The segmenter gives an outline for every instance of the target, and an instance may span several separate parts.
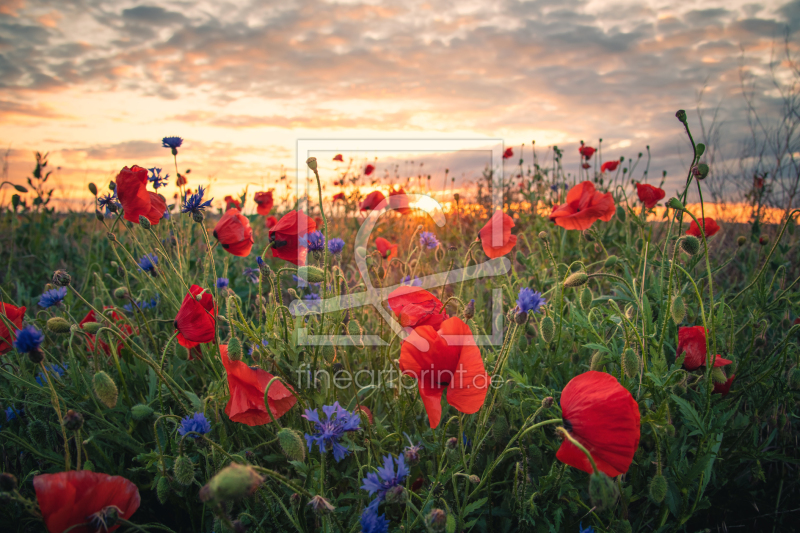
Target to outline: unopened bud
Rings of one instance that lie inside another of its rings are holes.
[[[229,340],[227,350],[228,358],[233,361],[241,361],[242,357],[242,348],[241,343],[237,337],[233,337]]]
[[[616,502],[618,495],[616,486],[611,478],[603,472],[597,472],[590,475],[589,493],[592,505],[599,511],[605,510],[610,507]]]
[[[152,408],[147,405],[143,404],[136,404],[131,409],[131,415],[133,419],[139,421],[149,419],[153,415],[154,411]]]
[[[105,216],[104,215],[100,210],[96,210],[95,215],[96,219],[101,222],[104,221]]]
[[[676,325],[681,323],[685,317],[686,313],[686,308],[682,296],[678,295],[672,300],[670,311],[673,319]]]
[[[62,317],[51,317],[47,322],[47,327],[52,333],[59,334],[65,334],[70,332],[70,325],[68,321]]]
[[[139,223],[142,228],[148,231],[151,227],[151,223],[149,219],[143,215],[139,215]]]
[[[593,300],[593,296],[591,290],[586,286],[581,293],[580,302],[581,308],[587,311],[591,308],[591,305]]]
[[[199,210],[193,212],[192,215],[194,222],[198,223],[202,223],[204,219],[204,212]]]
[[[325,279],[324,271],[318,267],[310,266],[302,266],[297,269],[297,277],[305,280],[306,282],[315,283],[323,282]]]
[[[71,276],[64,270],[56,270],[53,275],[52,280],[54,285],[61,287],[68,286],[71,281]]]
[[[280,447],[289,459],[293,461],[303,461],[305,458],[305,448],[302,436],[295,430],[288,428],[283,428],[279,431],[277,436]]]
[[[95,322],[86,322],[81,326],[85,333],[91,334],[95,334],[103,327],[102,324]]]
[[[672,197],[674,198],[671,198],[667,201],[666,206],[672,209],[677,210],[684,211],[685,207],[683,203],[676,198]]]
[[[265,479],[260,475],[251,467],[234,463],[232,463],[223,469],[208,482],[200,491],[200,499],[205,502],[210,501],[223,502],[237,500],[253,494]]]
[[[684,235],[680,240],[680,246],[683,251],[688,255],[693,256],[699,252],[700,248],[700,242],[698,238],[694,236],[690,235]]]
[[[175,462],[173,471],[174,471],[176,481],[182,485],[188,486],[194,482],[195,475],[194,466],[190,458],[185,455],[180,455]]]
[[[610,268],[616,265],[618,259],[616,255],[610,255],[606,260],[604,264],[604,268]]]
[[[618,205],[616,209],[616,215],[618,219],[622,222],[626,222],[626,214],[627,214],[625,209],[622,205]]]
[[[515,313],[514,317],[515,323],[519,325],[523,325],[527,322],[528,318],[528,312],[526,311],[520,310]]]
[[[465,309],[464,314],[465,320],[469,320],[473,318],[475,313],[475,301],[476,300],[472,299],[468,303]]]
[[[553,320],[550,316],[545,316],[541,321],[540,325],[540,329],[543,340],[547,343],[552,342],[555,334],[555,325]]]
[[[710,169],[708,165],[704,163],[701,163],[692,168],[692,174],[696,179],[701,180],[705,179],[708,175]]]
[[[76,431],[80,430],[83,426],[84,422],[84,418],[81,413],[75,411],[70,409],[65,415],[63,420],[63,424],[66,429],[70,431]]]
[[[585,272],[581,271],[580,272],[576,272],[567,277],[564,283],[564,287],[570,288],[579,287],[587,283],[589,278]]]
[[[469,480],[472,484],[476,484],[480,483],[480,477],[476,475],[471,475],[469,476]]]
[[[93,378],[93,388],[96,395],[101,402],[108,407],[111,408],[115,407],[118,399],[118,390],[116,385],[110,376],[105,371],[99,371]]]
[[[549,237],[548,233],[544,231],[540,231],[538,235],[538,238],[544,242],[547,243],[549,242]]]
[[[555,401],[553,397],[552,396],[548,396],[543,399],[541,404],[542,408],[547,409],[551,408],[554,405]]]
[[[632,348],[628,348],[623,352],[622,359],[622,369],[626,376],[632,378],[638,375],[640,367],[640,360],[637,354]]]
[[[405,489],[402,485],[397,485],[386,491],[385,498],[386,503],[391,504],[400,504],[405,502],[407,495]]]
[[[657,474],[651,481],[649,488],[649,492],[650,496],[655,503],[661,503],[664,499],[666,495],[667,491],[667,482],[665,477],[661,474]]]
[[[765,246],[769,243],[769,239],[768,236],[764,235],[762,235],[759,239],[759,243],[761,246]]]
[[[590,370],[596,371],[600,371],[605,361],[601,351],[594,352],[590,361]]]
[[[125,287],[119,287],[114,290],[114,296],[119,299],[126,299],[129,297],[129,293],[127,288]]]
[[[746,244],[746,237],[742,236],[739,236],[737,239],[737,245],[740,247]]]

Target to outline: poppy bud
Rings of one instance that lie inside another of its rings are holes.
[[[672,301],[670,311],[673,319],[676,325],[681,323],[685,317],[686,311],[685,305],[681,295],[676,295]]]
[[[265,479],[260,475],[251,467],[234,463],[232,463],[223,469],[208,482],[200,491],[200,500],[206,502],[212,500],[219,502],[237,500],[250,495],[254,493]]]
[[[472,299],[468,303],[466,307],[464,312],[464,316],[465,320],[469,320],[473,318],[475,313],[475,301],[476,300]]]
[[[514,317],[515,323],[519,325],[523,325],[527,322],[528,318],[528,314],[526,311],[520,310],[515,313]]]
[[[587,311],[591,308],[593,297],[591,290],[587,286],[581,291],[580,302],[581,308]]]
[[[555,334],[555,325],[553,320],[550,316],[545,316],[541,321],[540,325],[540,329],[543,340],[547,343],[552,342]]]
[[[682,202],[681,203],[678,199],[673,197],[674,198],[671,198],[667,201],[666,206],[675,210],[685,211],[685,207]]]
[[[194,466],[191,460],[188,456],[182,454],[176,459],[173,470],[174,472],[176,481],[182,485],[188,486],[194,482],[195,475]]]
[[[739,236],[737,239],[737,245],[740,247],[746,244],[746,237],[742,236]]]
[[[788,377],[788,386],[793,390],[800,390],[800,367],[797,366],[790,370]]]
[[[604,363],[604,358],[602,352],[596,351],[592,356],[590,364],[590,370],[596,371],[600,371]]]
[[[305,457],[305,447],[300,433],[295,430],[288,428],[283,428],[279,431],[277,436],[280,447],[289,459],[293,461],[304,461]]]
[[[582,286],[588,282],[588,276],[585,272],[581,271],[580,272],[576,272],[567,277],[563,284],[565,288],[566,287],[571,288]]]
[[[119,287],[114,290],[114,296],[119,299],[126,299],[129,297],[129,293],[127,288],[125,287]]]
[[[82,329],[89,334],[95,334],[103,327],[102,324],[95,322],[87,322],[82,325]]]
[[[632,348],[628,348],[623,353],[621,362],[623,371],[628,378],[632,378],[639,374],[640,362],[638,355]]]
[[[142,228],[148,231],[151,227],[151,223],[149,219],[143,215],[139,215],[139,223]]]
[[[655,503],[661,503],[664,499],[666,495],[667,489],[667,482],[665,478],[662,474],[658,474],[653,477],[649,486],[649,492],[650,496]]]
[[[320,515],[327,514],[334,511],[335,507],[329,503],[325,498],[320,495],[316,495],[309,501],[308,505],[313,509],[316,514]]]
[[[131,409],[131,415],[133,419],[138,421],[145,420],[150,418],[154,412],[152,408],[144,404],[136,404]]]
[[[765,246],[768,244],[769,240],[769,239],[766,235],[762,235],[759,239],[759,243],[761,246]]]
[[[53,284],[60,287],[68,286],[71,281],[71,276],[64,270],[59,269],[55,271],[52,278]]]
[[[95,196],[97,196],[98,192],[97,186],[93,183],[91,181],[88,185],[88,188],[91,193]]]
[[[33,420],[28,424],[27,429],[28,435],[33,442],[41,443],[46,442],[48,431],[47,425],[43,421],[39,420]]]
[[[192,217],[195,223],[202,223],[204,219],[204,212],[199,210],[192,212]]]
[[[692,168],[692,173],[696,179],[701,180],[706,178],[710,170],[708,165],[704,163],[701,163]]]
[[[159,501],[162,505],[166,503],[170,494],[171,490],[168,479],[165,477],[161,477],[158,482],[156,487],[157,497]]]
[[[688,255],[693,256],[699,252],[700,248],[700,242],[698,238],[691,235],[684,235],[680,240],[680,246],[683,251]]]
[[[616,209],[616,216],[621,220],[619,221],[625,222],[626,220],[626,212],[623,206],[619,205]]]
[[[315,283],[323,282],[325,279],[325,275],[323,270],[317,267],[311,266],[302,266],[297,269],[297,277],[303,279],[308,282]]]
[[[592,505],[599,511],[604,510],[612,506],[616,502],[618,495],[616,486],[611,478],[603,472],[595,472],[590,475],[589,492]]]
[[[232,337],[228,343],[228,356],[230,360],[235,361],[241,361],[242,355],[242,348],[241,343],[238,338]]]
[[[60,334],[64,334],[70,332],[70,325],[68,321],[62,317],[51,317],[47,322],[47,326],[49,330],[53,333]]]
[[[425,523],[429,531],[437,533],[445,531],[449,518],[446,511],[434,507],[428,514],[425,519]]]
[[[676,117],[680,122],[685,124],[687,122],[687,118],[686,111],[681,109],[676,112]]]
[[[509,429],[509,425],[507,420],[504,416],[500,415],[495,420],[492,429],[492,435],[496,440],[501,442],[505,441],[508,437]]]
[[[611,268],[616,265],[618,259],[616,255],[610,255],[606,260],[604,264],[604,268]]]
[[[317,159],[314,157],[309,157],[306,161],[306,162],[308,166],[312,171],[316,171],[318,167],[317,163]]]
[[[101,222],[104,221],[104,215],[100,210],[96,210],[95,215],[96,219]]]
[[[80,430],[83,426],[84,422],[84,418],[80,413],[70,409],[64,417],[63,424],[66,429],[72,431],[76,431]]]
[[[108,407],[111,408],[115,407],[118,399],[118,390],[116,385],[110,376],[105,371],[100,371],[93,376],[93,388],[96,395],[101,402]]]
[[[540,231],[538,235],[538,238],[544,242],[547,243],[549,242],[549,237],[548,233],[544,231]]]
[[[9,473],[2,473],[0,476],[0,492],[11,492],[17,489],[18,484],[17,479],[15,476]]]

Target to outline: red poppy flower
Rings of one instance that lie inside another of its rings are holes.
[[[393,187],[389,192],[389,197],[388,202],[390,208],[403,215],[409,214],[413,211],[409,206],[409,201],[405,191],[402,187],[395,188]]]
[[[676,358],[685,352],[685,356],[683,366],[686,370],[693,371],[705,365],[707,360],[707,352],[705,328],[701,326],[693,326],[691,327],[680,327],[678,333],[678,344]],[[721,367],[732,363],[732,361],[716,355],[714,367]]]
[[[431,326],[438,330],[443,322],[449,317],[444,309],[442,302],[431,293],[419,287],[411,286],[400,286],[389,294],[388,301],[389,307],[395,314],[403,327],[415,327],[425,325]]]
[[[125,478],[86,470],[36,475],[33,483],[42,516],[49,533],[62,533],[67,530],[73,533],[111,532],[119,528],[120,524],[106,528],[106,523],[111,523],[115,515],[129,521],[140,505],[140,497],[138,489],[135,484]]]
[[[345,201],[346,199],[346,197],[344,193],[337,193],[337,194],[333,196],[333,201]]]
[[[375,209],[385,200],[385,196],[379,191],[373,191],[367,195],[365,199],[361,202],[360,207],[360,211],[370,211]]]
[[[582,166],[583,169],[587,169],[591,168],[591,164],[587,163],[583,163]]]
[[[127,337],[133,333],[133,329],[116,311],[112,311],[111,316],[119,330]],[[79,327],[83,329],[84,324],[91,322],[102,322],[102,318],[99,321],[94,310],[90,310],[86,315],[79,323]],[[88,347],[91,352],[95,352],[95,343],[96,335],[86,333]],[[102,340],[98,342],[98,346],[107,356],[111,356],[111,350],[109,345]],[[123,342],[119,339],[116,346],[118,354],[123,349]],[[117,338],[115,334],[111,338]],[[107,305],[104,310],[109,308]]]
[[[378,237],[375,241],[376,246],[378,250],[382,256],[390,261],[394,257],[397,255],[397,251],[398,245],[390,243],[389,241],[382,237]]]
[[[183,175],[179,173],[178,172],[176,184],[179,187],[183,186],[187,184],[187,178]]]
[[[560,401],[564,426],[574,438],[588,450],[600,471],[611,477],[627,472],[639,444],[640,434],[640,414],[638,405],[629,391],[622,386],[613,375],[596,371],[589,371],[573,378],[563,389]],[[589,473],[593,472],[592,466],[585,454],[568,440],[564,439],[555,457],[564,463]]]
[[[754,176],[754,188],[758,190],[762,189],[764,186],[764,177]]]
[[[401,372],[417,379],[421,399],[428,415],[431,428],[436,428],[440,423],[442,411],[441,400],[446,388],[446,402],[459,411],[466,414],[474,414],[482,407],[487,393],[490,379],[486,372],[480,351],[475,342],[470,328],[458,317],[453,317],[444,321],[438,331],[429,325],[418,326],[402,344],[399,365]],[[423,351],[416,347],[427,345],[427,350]]]
[[[17,330],[22,329],[22,323],[26,309],[26,307],[17,307],[11,304],[0,302],[0,314],[4,315],[10,322],[14,324]],[[16,336],[14,330],[9,330],[4,319],[0,319],[0,356],[10,351],[12,347],[12,343],[16,340]]]
[[[220,243],[225,250],[235,256],[245,257],[250,254],[254,242],[253,235],[253,231],[247,218],[241,214],[238,208],[232,208],[227,211],[217,223],[213,231],[213,235]]]
[[[734,380],[736,376],[735,374],[730,376],[725,383],[713,383],[713,393],[720,394],[724,397],[729,393]]]
[[[717,233],[720,229],[720,227],[713,218],[708,217],[704,218],[698,219],[698,221],[705,229],[706,239]],[[701,230],[697,223],[692,220],[688,229],[686,232],[687,235],[692,235],[698,238],[701,238]]]
[[[510,147],[506,149],[505,150],[503,154],[503,159],[509,159],[514,156],[513,148]]]
[[[315,216],[313,220],[314,220],[315,226],[316,228],[323,229],[323,220],[321,217]],[[309,233],[311,233],[315,230],[309,230]]]
[[[602,164],[601,167],[601,172],[611,171],[615,171],[617,168],[620,162],[619,160],[610,160],[612,161],[607,161]]]
[[[364,171],[364,174],[368,176],[372,174],[374,172],[375,168],[372,164],[367,164]]]
[[[343,161],[343,157],[342,154],[337,154],[337,155],[333,157],[333,161],[337,161],[341,162]]]
[[[175,329],[179,332],[177,336],[178,343],[187,348],[192,348],[201,343],[208,343],[215,340],[215,322],[216,312],[212,294],[197,285],[191,285],[189,294],[185,296],[174,322]],[[196,296],[202,293],[201,300],[197,301]]]
[[[613,198],[610,192],[604,194],[596,190],[593,183],[589,181],[584,181],[573,187],[568,193],[565,204],[554,206],[548,218],[557,225],[569,230],[586,230],[597,220],[609,221],[615,215],[615,206]]]
[[[258,368],[251,368],[242,361],[231,361],[227,354],[228,345],[220,345],[220,351],[221,359],[226,371],[230,397],[225,409],[225,413],[232,421],[252,426],[264,425],[271,422],[270,411],[276,420],[288,412],[297,401],[296,397],[279,381],[275,381],[270,387],[267,399],[269,407],[269,413],[264,404],[264,395],[267,386],[274,376],[265,370]]]
[[[117,197],[124,210],[124,218],[129,221],[138,224],[140,216],[145,216],[153,225],[157,225],[166,210],[166,201],[158,194],[145,190],[148,182],[148,171],[136,165],[130,168],[124,167],[116,177],[116,190]]]
[[[479,235],[485,254],[490,258],[502,257],[510,252],[517,242],[517,236],[511,234],[511,230],[515,225],[513,219],[508,215],[498,209],[484,227],[480,230]]]
[[[580,145],[579,150],[580,154],[586,159],[590,159],[595,152],[596,150],[593,148],[587,145]]]
[[[226,203],[226,211],[235,208],[235,209],[239,209],[241,208],[241,204],[239,200],[238,199],[234,199],[232,196],[228,195],[229,196],[225,196],[224,200]]]
[[[661,200],[665,197],[665,191],[661,189],[648,184],[636,183],[637,193],[638,197],[647,209],[652,209]]]
[[[298,240],[308,233],[314,232],[318,224],[301,211],[290,211],[281,218],[276,225],[269,230],[269,239],[272,244],[271,251],[273,257],[279,258],[299,266],[304,266],[307,252],[307,248],[300,245]]]
[[[268,216],[270,217],[266,217],[265,224],[268,229],[270,229],[274,227],[278,223],[278,219],[274,216]]]
[[[259,192],[255,193],[254,200],[257,205],[257,214],[264,216],[268,216],[272,209],[274,205],[273,194],[273,190],[263,192]]]

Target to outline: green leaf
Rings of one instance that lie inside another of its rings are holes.
[[[464,508],[464,514],[465,516],[471,513],[485,505],[489,498],[483,498],[471,503]]]
[[[684,416],[684,420],[688,423],[693,426],[705,436],[707,430],[701,417],[692,405],[687,401],[673,394],[671,397],[678,405]]]
[[[700,157],[704,154],[706,148],[704,144],[699,142],[696,146],[697,155],[698,159]]]
[[[583,345],[584,348],[601,351],[602,352],[611,353],[610,349],[603,345],[595,343],[588,343]]]

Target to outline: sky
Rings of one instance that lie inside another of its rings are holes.
[[[159,139],[170,134],[185,138],[177,159],[181,172],[190,167],[189,187],[210,184],[216,200],[244,189],[281,188],[295,178],[298,139],[500,139],[529,162],[532,140],[541,158],[553,144],[563,149],[566,171],[577,172],[579,141],[595,146],[602,137],[603,158],[633,157],[651,147],[650,180],[668,171],[667,189],[675,189],[686,173],[690,147],[674,113],[686,108],[693,129],[700,130],[699,115],[709,119],[716,109],[723,126],[720,143],[732,151],[747,134],[741,80],[754,87],[768,114],[774,106],[770,61],[780,60],[786,34],[794,51],[800,27],[800,2],[678,1],[589,1],[537,0],[360,2],[353,0],[326,2],[200,1],[0,0],[0,147],[7,156],[7,178],[21,184],[33,168],[33,151],[49,152],[56,200],[62,208],[85,209],[89,181],[103,188],[123,166],[163,167],[174,178],[174,161]],[[375,163],[378,176],[400,172],[432,174],[431,184],[444,183],[444,168],[465,188],[478,179],[487,161],[474,155],[447,158],[351,149],[340,166],[324,160],[323,173],[329,182],[349,162],[354,170]]]

